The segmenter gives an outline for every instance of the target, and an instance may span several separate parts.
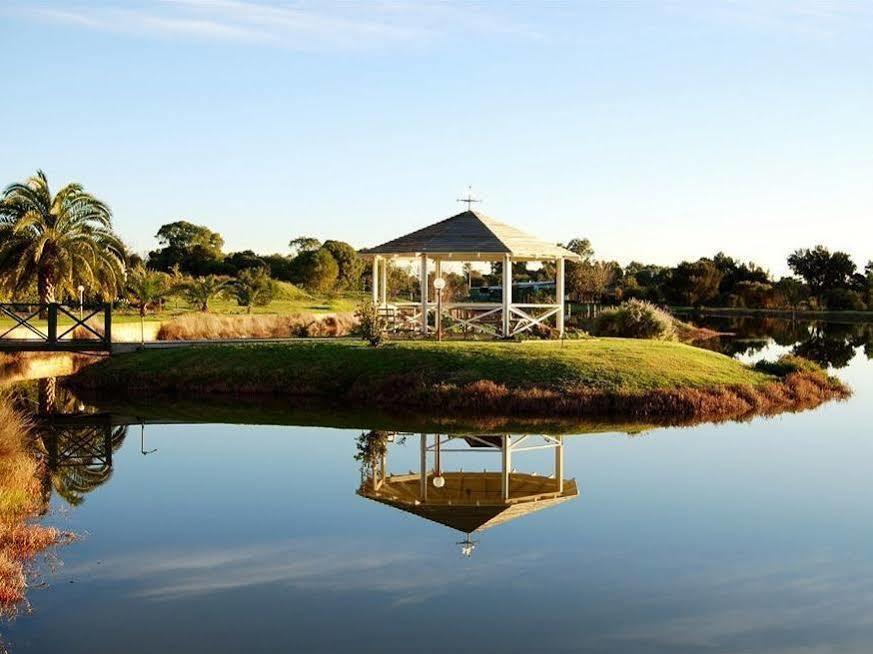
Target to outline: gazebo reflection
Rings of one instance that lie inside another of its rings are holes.
[[[460,543],[462,554],[469,557],[476,545],[472,535],[504,523],[565,502],[579,495],[576,480],[564,478],[563,436],[498,434],[486,435],[422,434],[418,436],[419,452],[419,471],[402,474],[389,474],[388,469],[388,444],[405,437],[393,432],[371,432],[360,437],[358,458],[362,463],[362,480],[357,493],[361,496],[441,524],[466,534]],[[450,471],[445,464],[446,458],[477,453],[493,453],[500,458],[499,470],[472,471],[461,468]],[[513,463],[521,463],[522,454],[539,450],[553,450],[553,473],[544,475],[516,470]]]

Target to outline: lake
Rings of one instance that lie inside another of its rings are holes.
[[[745,360],[793,349],[828,365],[855,389],[854,398],[810,412],[715,425],[653,429],[631,434],[605,426],[602,433],[556,435],[441,434],[439,475],[429,475],[421,498],[422,435],[401,423],[381,429],[252,424],[179,423],[161,424],[159,406],[144,427],[114,408],[114,418],[75,417],[84,405],[64,397],[71,419],[44,432],[53,468],[52,508],[45,522],[80,534],[80,540],[57,550],[29,595],[32,611],[0,626],[10,652],[378,652],[411,651],[430,652],[870,652],[873,648],[873,486],[870,481],[873,456],[873,353],[869,326],[809,325],[767,320],[709,321],[738,335],[709,343]],[[435,434],[426,437],[427,470],[436,466]],[[509,459],[509,488],[504,488],[504,460]],[[489,526],[468,536],[460,528]],[[510,508],[492,508],[507,496]]]

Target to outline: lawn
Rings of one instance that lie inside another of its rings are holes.
[[[157,384],[179,388],[212,380],[224,380],[228,386],[250,387],[255,386],[281,390],[283,385],[340,391],[366,379],[373,383],[412,374],[430,383],[464,384],[485,379],[511,387],[563,388],[580,385],[596,389],[638,391],[678,387],[702,388],[735,384],[763,385],[771,378],[721,354],[676,343],[622,339],[592,339],[579,341],[477,342],[450,342],[414,341],[391,343],[375,349],[356,341],[310,339],[279,344],[215,345],[145,351],[117,356],[84,372],[83,379],[112,378],[127,385],[152,380]]]
[[[72,378],[72,384],[110,396],[116,394],[174,393],[187,397],[203,394],[268,394],[299,401],[308,398],[340,402],[347,407],[380,407],[384,409],[414,409],[435,413],[558,415],[620,414],[636,417],[725,417],[789,407],[812,406],[823,401],[846,396],[849,390],[819,370],[784,367],[780,377],[767,374],[720,354],[673,342],[605,338],[568,341],[487,342],[462,342],[404,341],[373,348],[355,340],[303,339],[278,344],[212,345],[148,350],[116,356],[85,369]]]

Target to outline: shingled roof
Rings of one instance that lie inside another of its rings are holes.
[[[364,255],[381,255],[412,256],[418,254],[470,254],[483,255],[508,254],[515,258],[538,259],[552,259],[561,257],[572,260],[579,260],[579,256],[567,249],[529,235],[517,229],[476,211],[469,210],[378,246],[359,251]]]

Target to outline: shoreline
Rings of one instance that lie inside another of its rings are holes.
[[[728,420],[812,408],[830,400],[846,399],[852,391],[813,364],[792,364],[763,371],[717,353],[676,343],[622,339],[589,339],[569,342],[475,343],[396,342],[377,349],[346,341],[297,342],[279,345],[215,345],[139,352],[116,356],[85,368],[65,381],[72,389],[93,396],[142,398],[151,396],[261,398],[277,398],[296,408],[327,401],[349,408],[409,412],[436,419],[498,417],[550,420],[610,416],[672,425],[697,420]]]

